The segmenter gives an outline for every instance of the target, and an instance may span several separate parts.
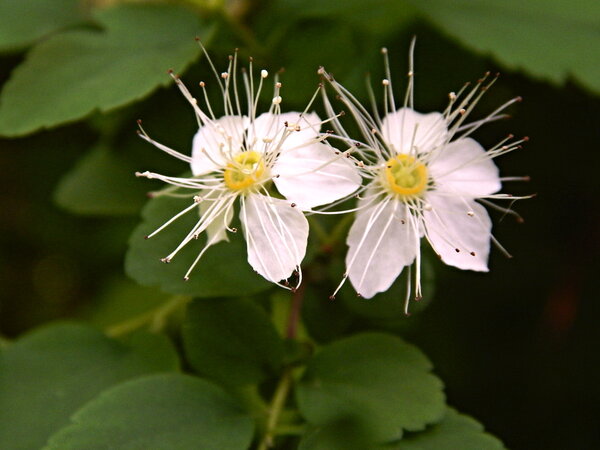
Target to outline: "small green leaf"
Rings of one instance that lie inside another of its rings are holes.
[[[28,54],[26,59],[13,73],[11,78],[6,84],[0,98],[0,133],[9,136],[23,135],[40,129],[80,119],[96,109],[106,111],[143,98],[159,86],[171,81],[165,71],[170,68],[180,72],[199,55],[199,48],[193,38],[200,33],[205,36],[209,33],[190,11],[175,6],[130,4],[118,6],[97,12],[97,20],[106,29],[102,32],[87,30],[70,31],[54,36],[38,45]]]
[[[76,324],[56,324],[35,331],[23,337],[0,353],[0,448],[39,449],[50,435],[68,423],[68,419],[76,410],[103,390],[115,384],[141,375],[157,372],[178,370],[177,354],[164,337],[152,336],[154,352],[149,352],[142,336],[136,337],[129,345],[108,338],[97,330]]]
[[[341,420],[354,420],[363,425],[377,442],[383,442],[398,439],[402,436],[402,430],[415,431],[424,429],[426,425],[438,422],[445,413],[445,400],[441,381],[430,373],[431,363],[417,348],[392,335],[372,333],[356,335],[333,343],[323,348],[309,364],[296,392],[300,411],[310,424],[325,425]]]
[[[230,242],[222,242],[210,248],[191,274],[188,282],[183,280],[184,275],[204,245],[204,237],[192,241],[177,254],[168,265],[159,260],[171,253],[186,236],[198,220],[198,212],[192,211],[177,220],[155,236],[148,240],[144,238],[180,211],[187,207],[194,200],[168,197],[158,197],[149,201],[142,211],[142,223],[136,228],[131,236],[125,264],[127,274],[139,283],[146,286],[159,286],[164,292],[202,297],[249,295],[269,288],[270,284],[252,270],[246,259],[245,243],[240,233],[230,235]]]
[[[493,436],[484,432],[484,428],[479,422],[468,416],[460,414],[452,408],[448,408],[447,412],[443,420],[424,431],[407,436],[396,444],[385,448],[391,450],[453,450],[457,449],[464,450],[501,450],[505,448],[501,442]]]
[[[106,391],[79,410],[73,417],[73,424],[66,427],[51,437],[45,450],[81,450],[107,448],[115,449],[244,450],[249,447],[253,434],[253,423],[250,417],[219,387],[200,379],[178,374],[164,374],[137,379],[120,385]]]
[[[85,215],[126,215],[138,213],[146,199],[145,193],[147,189],[134,175],[134,170],[127,161],[114,152],[102,146],[94,148],[81,158],[75,167],[62,178],[54,194],[55,201],[62,207],[74,213]]]
[[[83,2],[79,0],[0,0],[0,46],[0,52],[6,52],[17,51],[54,32],[83,21],[84,13]]]
[[[600,3],[596,0],[579,0],[576,7],[562,0],[535,0],[526,2],[519,0],[464,0],[449,2],[442,0],[410,1],[444,31],[470,48],[482,53],[491,53],[502,64],[513,69],[522,69],[537,77],[556,82],[562,82],[572,74],[588,88],[600,94],[600,54],[597,50],[600,46]]]
[[[237,385],[258,383],[281,366],[284,351],[283,342],[264,310],[249,300],[239,299],[205,299],[194,301],[189,307],[183,331],[183,339],[186,355],[190,364],[198,373],[227,384]]]

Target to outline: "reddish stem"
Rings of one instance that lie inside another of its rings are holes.
[[[295,291],[292,298],[292,303],[288,320],[286,335],[287,339],[296,339],[297,335],[298,326],[301,316],[301,310],[304,294],[305,289],[305,285],[301,284]]]

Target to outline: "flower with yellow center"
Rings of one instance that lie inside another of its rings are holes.
[[[385,178],[385,182],[391,194],[400,196],[402,198],[408,198],[418,196],[424,192],[427,186],[428,180],[428,172],[426,166],[411,156],[404,154],[400,154],[389,159],[384,170]]]
[[[355,149],[353,155],[360,167],[367,184],[360,196],[355,219],[347,238],[346,272],[336,292],[348,278],[361,297],[369,298],[388,289],[404,268],[415,266],[414,279],[410,282],[405,305],[407,309],[412,283],[416,299],[421,297],[420,269],[421,263],[420,241],[424,236],[444,263],[463,269],[486,271],[492,237],[490,219],[482,203],[512,214],[517,213],[490,203],[489,199],[516,198],[499,192],[502,179],[492,159],[519,147],[524,140],[508,143],[510,136],[488,151],[468,136],[482,124],[501,118],[504,109],[520,99],[510,100],[484,119],[465,125],[465,119],[483,94],[495,80],[486,82],[487,76],[480,80],[473,89],[450,94],[450,102],[445,112],[424,114],[415,111],[413,105],[412,52],[411,48],[409,83],[404,106],[396,109],[390,78],[387,52],[384,48],[387,78],[383,80],[385,111],[383,118],[376,112],[372,117],[354,96],[323,70],[319,71],[333,88],[362,132],[364,140],[358,141],[350,136],[339,121],[334,121],[338,139]],[[325,92],[324,98],[328,112],[334,112]]]
[[[226,186],[233,191],[243,191],[254,188],[261,179],[265,173],[265,166],[262,155],[255,151],[246,151],[235,156],[232,162],[228,163],[223,175]]]
[[[300,264],[306,251],[309,224],[302,212],[347,196],[360,186],[360,175],[351,161],[334,151],[318,133],[322,122],[315,113],[281,112],[280,82],[274,82],[274,96],[268,111],[256,117],[257,98],[269,73],[261,71],[257,92],[247,92],[248,106],[247,116],[242,113],[235,83],[235,70],[237,58],[233,57],[228,70],[217,77],[224,99],[224,115],[216,119],[213,115],[214,109],[208,104],[203,109],[177,76],[172,77],[193,108],[200,126],[193,140],[191,158],[151,139],[140,126],[140,136],[162,150],[190,164],[193,176],[187,178],[171,177],[149,172],[138,173],[139,176],[158,179],[180,188],[188,189],[193,200],[189,206],[147,237],[152,237],[185,213],[196,210],[200,213],[198,222],[176,248],[162,260],[167,263],[184,247],[204,233],[208,238],[184,278],[188,279],[192,270],[209,247],[228,238],[227,232],[237,231],[231,225],[236,205],[239,209],[239,216],[247,246],[249,264],[266,279],[287,288],[289,284],[280,282],[298,271],[298,284],[301,279]],[[249,75],[244,73],[244,85],[249,89],[253,85],[249,80],[253,70],[250,66]],[[276,188],[281,198],[272,196]]]

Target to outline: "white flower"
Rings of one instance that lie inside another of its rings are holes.
[[[321,69],[323,74],[352,114],[364,137],[364,142],[359,143],[349,136],[339,122],[334,122],[340,140],[356,147],[354,154],[368,183],[360,197],[355,219],[347,238],[346,273],[336,292],[348,277],[359,295],[369,298],[388,289],[406,266],[410,270],[414,262],[416,268],[413,280],[410,271],[406,304],[407,309],[412,282],[415,287],[415,298],[421,298],[420,270],[421,260],[420,240],[423,236],[446,264],[462,269],[487,272],[492,226],[487,212],[480,202],[512,214],[516,213],[490,203],[487,199],[516,198],[500,192],[502,179],[492,159],[518,147],[525,139],[508,144],[510,136],[488,151],[468,136],[482,124],[502,117],[501,111],[519,99],[510,100],[484,119],[468,124],[463,123],[481,96],[494,81],[486,82],[487,75],[468,93],[466,87],[457,94],[450,94],[450,103],[443,113],[422,114],[413,109],[412,47],[408,89],[404,106],[396,110],[389,73],[389,65],[385,57],[387,77],[383,82],[386,115],[381,119],[377,113],[372,117],[349,92]],[[334,110],[324,94],[328,112]]]
[[[300,263],[305,255],[309,226],[303,212],[346,196],[360,187],[360,175],[350,160],[332,149],[318,133],[322,122],[315,113],[281,112],[280,82],[275,81],[273,98],[269,111],[256,117],[258,97],[268,74],[265,70],[261,71],[259,86],[255,94],[252,87],[252,65],[249,76],[243,73],[247,102],[247,114],[242,114],[235,77],[237,58],[231,58],[228,70],[217,77],[223,95],[225,115],[217,119],[213,114],[213,109],[206,99],[206,110],[201,108],[177,76],[171,75],[186,98],[194,108],[200,130],[194,135],[191,158],[152,140],[140,126],[140,136],[162,150],[190,164],[193,176],[189,178],[173,177],[145,171],[136,175],[161,180],[177,187],[190,189],[193,200],[190,205],[148,236],[152,237],[182,215],[195,209],[200,212],[199,220],[173,252],[161,260],[168,262],[187,244],[206,231],[207,241],[184,277],[187,281],[192,270],[209,247],[228,238],[226,233],[236,231],[231,225],[236,203],[239,203],[239,217],[247,244],[248,261],[255,271],[271,282],[287,287],[288,283],[280,284],[298,270],[298,285],[301,280]],[[272,197],[273,184],[285,199]]]

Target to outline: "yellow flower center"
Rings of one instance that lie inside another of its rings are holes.
[[[418,196],[426,189],[428,181],[428,172],[426,166],[410,155],[402,154],[397,155],[386,162],[386,168],[384,169],[385,179],[391,191],[396,194],[407,197],[410,196]]]
[[[245,151],[235,156],[232,162],[228,163],[224,173],[224,180],[227,187],[233,190],[244,190],[252,186],[261,179],[265,171],[265,165],[261,154],[255,151]]]

